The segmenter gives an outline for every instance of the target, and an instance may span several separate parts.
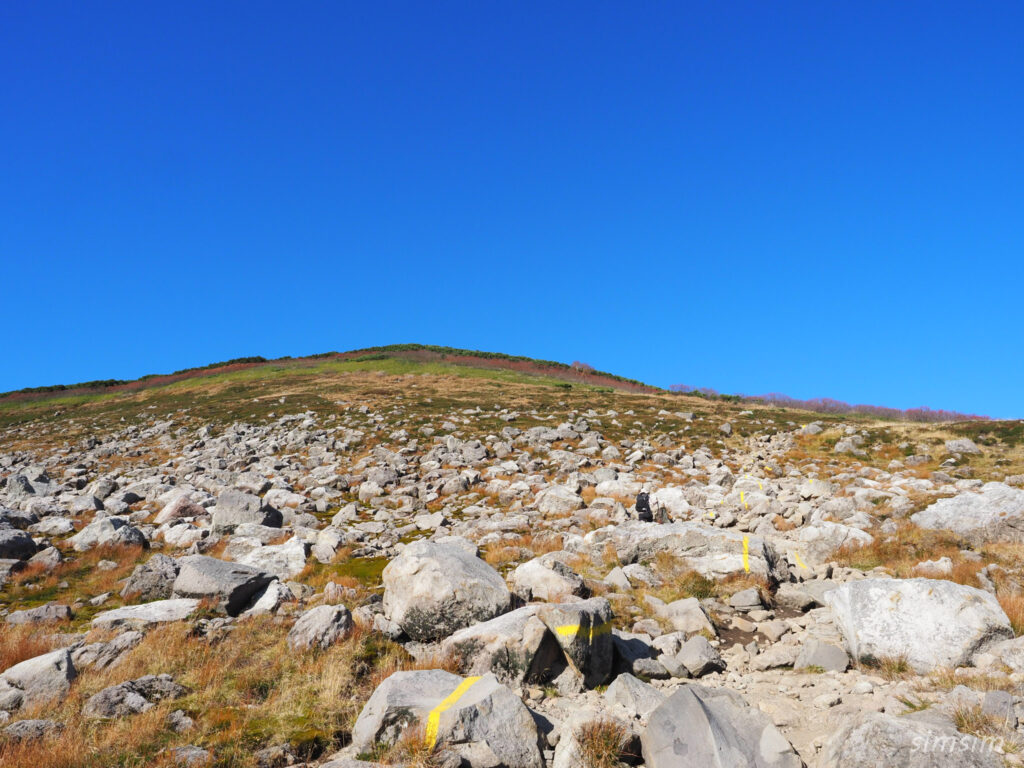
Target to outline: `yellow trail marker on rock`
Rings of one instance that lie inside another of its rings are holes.
[[[453,706],[481,677],[469,677],[462,681],[457,688],[429,713],[426,727],[425,742],[428,748],[432,749],[436,743],[440,718],[441,714]]]
[[[749,573],[750,569],[749,564],[749,537],[744,535],[743,540],[743,563],[745,572]]]
[[[592,642],[594,637],[603,635],[611,631],[612,625],[610,621],[604,623],[589,627],[589,632],[588,641]],[[556,633],[560,636],[571,636],[575,637],[580,632],[581,624],[569,624],[556,627]]]
[[[801,569],[808,570],[808,566],[804,563],[800,556],[798,552],[794,550],[793,555],[794,555],[794,559],[797,564]]]

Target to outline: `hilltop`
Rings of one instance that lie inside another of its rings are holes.
[[[860,414],[818,414],[777,404],[669,391],[583,367],[463,350],[402,345],[296,359],[245,359],[159,377],[7,394],[0,402],[0,717],[0,764],[14,768],[88,768],[153,765],[284,766],[552,766],[679,765],[672,748],[731,750],[748,765],[848,767],[907,763],[917,739],[973,739],[979,767],[1020,763],[1016,713],[1024,674],[1018,634],[1024,631],[1021,523],[1024,519],[1024,424],[1018,421],[906,422]]]

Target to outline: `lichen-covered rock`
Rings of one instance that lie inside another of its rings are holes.
[[[925,673],[937,667],[971,666],[974,655],[1013,635],[1009,620],[995,597],[984,591],[945,580],[883,578],[849,582],[824,595],[851,656],[856,660],[904,657],[917,672]]]
[[[488,620],[508,610],[511,597],[503,579],[491,566],[458,547],[419,539],[406,546],[400,555],[384,568],[382,576],[385,589],[383,601],[385,615],[412,639],[422,641],[440,640],[475,622]]]
[[[458,631],[445,640],[442,647],[445,653],[458,661],[461,673],[468,675],[494,674],[500,681],[520,684],[546,682],[561,673],[567,664],[562,648],[548,628],[537,616],[537,607],[532,605],[520,608],[485,622],[478,623]]]
[[[995,540],[1024,541],[1024,489],[1014,488],[1001,482],[988,482],[978,492],[966,491],[953,497],[938,500],[909,518],[917,525],[925,528],[951,531],[976,543]]]

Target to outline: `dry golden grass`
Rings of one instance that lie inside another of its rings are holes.
[[[997,593],[997,598],[1001,606],[1009,619],[1015,635],[1019,636],[1024,633],[1024,594],[1017,592],[1011,593],[1000,590]]]
[[[913,672],[905,654],[896,656],[872,657],[860,659],[857,665],[863,670],[876,674],[889,681],[900,680],[906,678]]]
[[[286,647],[288,624],[270,616],[239,622],[224,641],[212,643],[191,635],[185,623],[155,629],[113,669],[95,672],[86,668],[74,683],[66,701],[44,714],[67,724],[63,734],[31,746],[6,746],[0,752],[0,764],[7,768],[103,768],[152,766],[160,749],[189,742],[213,751],[219,765],[246,768],[254,765],[253,754],[264,745],[285,743],[306,760],[342,745],[365,700],[385,677],[398,670],[434,668],[455,669],[454,660],[441,658],[416,662],[399,646],[360,626],[350,637],[324,651],[293,653]],[[103,688],[144,675],[167,673],[192,692],[176,702],[163,702],[147,713],[110,722],[88,721],[79,715],[85,700]],[[179,735],[169,730],[164,719],[173,709],[184,709],[197,723],[192,731]],[[27,717],[40,713],[22,712]]]
[[[1000,690],[1015,692],[1020,687],[1005,673],[977,670],[972,670],[966,675],[956,675],[953,669],[941,668],[932,671],[926,680],[927,684],[934,688],[944,690],[951,690],[958,685],[965,685],[975,690],[983,691]]]
[[[629,735],[625,727],[616,721],[605,719],[599,719],[583,724],[575,733],[579,748],[582,768],[620,768],[621,758],[625,757],[623,750],[627,744]]]
[[[28,625],[13,626],[3,623],[0,627],[0,672],[20,662],[48,652],[53,650],[53,645],[46,637],[47,631]]]
[[[504,539],[485,548],[483,559],[494,567],[516,563],[547,553],[561,550],[563,545],[562,535],[549,533],[535,534],[528,533]]]

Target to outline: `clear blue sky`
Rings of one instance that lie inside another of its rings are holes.
[[[411,341],[509,352],[594,366],[661,385],[680,382],[742,393],[781,392],[903,407],[922,405],[1024,417],[1024,265],[1024,4],[934,2],[500,3],[10,2],[0,4],[0,325],[4,336],[0,389],[102,378],[127,378],[246,355],[293,355]]]

